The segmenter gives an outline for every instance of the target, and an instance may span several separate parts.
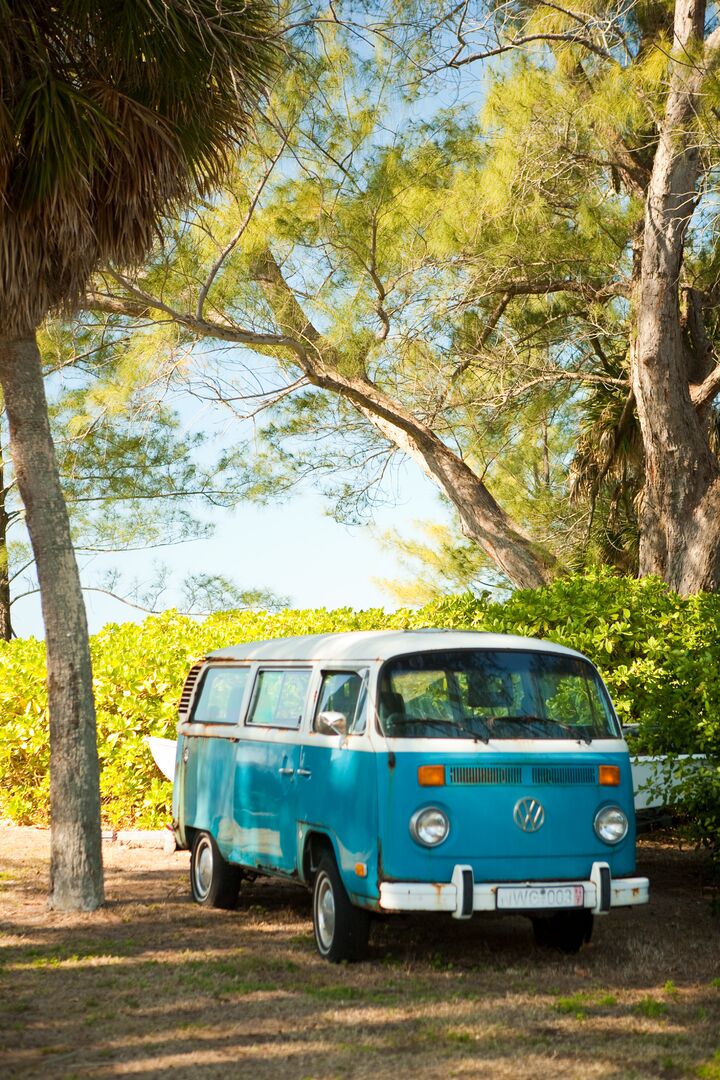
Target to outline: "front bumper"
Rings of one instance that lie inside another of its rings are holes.
[[[527,903],[513,907],[510,913],[529,914],[554,910],[573,910],[566,908],[552,908],[542,902],[549,891],[569,886],[582,887],[584,896],[582,907],[596,914],[606,914],[611,908],[633,906],[647,903],[649,899],[649,880],[641,877],[611,879],[608,863],[595,862],[592,867],[589,880],[482,883],[474,883],[472,867],[456,865],[450,883],[398,882],[383,882],[380,886],[380,910],[391,912],[425,911],[448,912],[458,918],[467,918],[477,911],[498,911],[497,888],[510,886],[526,890]],[[508,913],[508,909],[503,907],[503,913]]]

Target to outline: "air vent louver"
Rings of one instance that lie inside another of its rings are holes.
[[[179,718],[180,722],[186,721],[189,716],[190,706],[194,690],[199,676],[205,665],[205,660],[200,660],[193,665],[185,681],[178,707]]]
[[[593,766],[535,766],[532,770],[532,782],[536,784],[552,785],[597,784],[597,769]]]
[[[456,785],[483,785],[519,784],[521,780],[521,767],[498,767],[486,766],[482,767],[470,766],[455,766],[449,768],[450,783]]]

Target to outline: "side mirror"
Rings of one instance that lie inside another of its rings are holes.
[[[324,711],[318,713],[316,719],[316,732],[324,734],[345,736],[347,733],[347,717],[343,713],[332,711]]]

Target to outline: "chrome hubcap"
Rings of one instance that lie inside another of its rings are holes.
[[[205,840],[201,845],[197,853],[195,865],[195,875],[196,891],[200,897],[205,897],[209,892],[212,880],[213,868],[213,858],[212,851],[209,844]]]
[[[336,914],[335,909],[335,899],[331,883],[327,876],[323,874],[322,878],[318,883],[316,899],[316,916],[318,935],[322,946],[326,951],[331,947],[334,935]]]

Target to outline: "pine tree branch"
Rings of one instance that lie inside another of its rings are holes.
[[[297,353],[302,351],[302,345],[294,338],[284,335],[264,333],[205,318],[199,319],[195,316],[172,308],[158,298],[146,293],[119,274],[110,274],[131,296],[119,296],[95,290],[86,294],[86,306],[91,309],[138,319],[153,319],[153,311],[159,311],[168,315],[171,320],[202,337],[211,337],[230,342],[260,347],[289,349]]]
[[[282,137],[281,146],[268,163],[253,196],[250,200],[248,208],[243,220],[233,236],[220,253],[216,261],[211,267],[199,292],[195,316],[197,320],[202,321],[205,302],[209,292],[218,274],[226,260],[238,245],[250,223],[261,196],[277,164],[285,150],[289,137],[289,132]]]
[[[571,31],[563,33],[542,33],[523,35],[518,36],[507,42],[490,49],[481,50],[464,57],[453,57],[440,67],[432,70],[441,71],[443,67],[458,68],[480,61],[489,59],[523,47],[536,42],[574,44],[582,47],[607,61],[617,64],[617,60],[613,57],[611,53],[580,33]]]

